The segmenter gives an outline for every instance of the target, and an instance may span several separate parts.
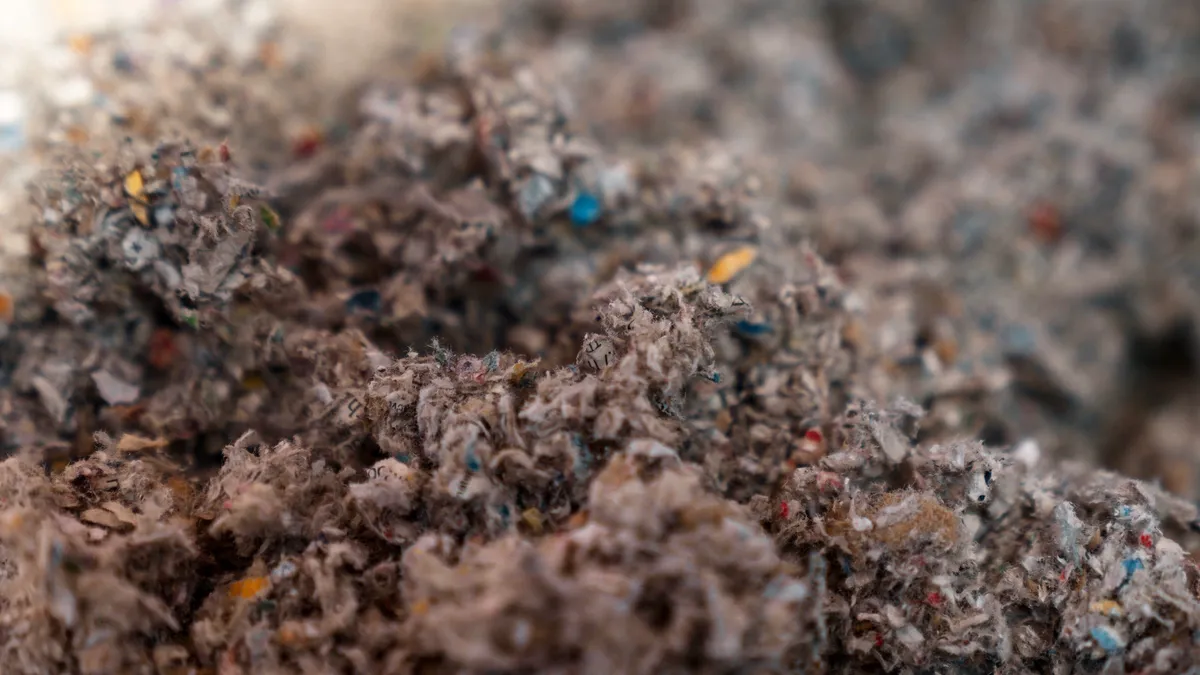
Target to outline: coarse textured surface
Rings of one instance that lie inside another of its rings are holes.
[[[903,1],[787,2],[517,0],[427,42],[401,39],[379,68],[330,88],[303,30],[250,3],[161,29],[81,38],[35,110],[55,113],[21,129],[19,159],[47,167],[24,214],[29,254],[9,267],[0,373],[0,661],[10,673],[964,672],[1185,672],[1200,660],[1195,453],[1195,106],[1188,93],[1200,14],[1177,2],[1044,3]],[[1136,481],[1101,466],[1163,478],[1161,485]],[[451,25],[431,7],[429,25]]]

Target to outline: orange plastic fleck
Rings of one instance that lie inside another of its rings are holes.
[[[717,260],[707,274],[707,278],[710,283],[721,284],[728,282],[753,263],[757,256],[757,251],[754,247],[744,246],[725,254]]]
[[[249,577],[232,583],[229,590],[230,597],[237,597],[245,599],[249,599],[254,597],[260,593],[266,588],[268,581],[266,577]]]
[[[582,510],[572,515],[567,524],[568,529],[577,529],[587,524],[589,518],[589,514],[587,510]]]

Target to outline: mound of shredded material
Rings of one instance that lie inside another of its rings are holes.
[[[414,78],[368,85],[340,135],[300,134],[287,163],[271,164],[252,127],[238,131],[256,160],[243,159],[238,142],[212,142],[208,117],[148,131],[104,152],[67,152],[35,189],[28,283],[7,309],[0,401],[5,458],[0,464],[0,661],[3,673],[541,673],[1184,672],[1200,659],[1200,572],[1183,547],[1197,527],[1197,507],[1153,485],[1070,464],[1049,468],[1035,439],[986,445],[960,432],[974,424],[939,407],[948,399],[996,409],[1009,380],[951,370],[956,348],[941,334],[954,302],[898,273],[918,289],[889,307],[885,283],[874,278],[869,305],[846,274],[816,253],[795,221],[773,219],[778,195],[721,145],[647,146],[585,134],[562,93],[539,80],[517,57],[426,62]],[[917,359],[934,378],[920,405],[894,395],[912,388],[891,347],[895,313],[925,327]],[[653,3],[661,12],[644,20],[665,30],[686,3]],[[268,109],[255,108],[267,145],[281,141]],[[208,75],[234,89],[223,67],[213,60]]]

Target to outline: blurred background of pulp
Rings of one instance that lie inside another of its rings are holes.
[[[664,0],[644,1],[522,0],[491,3],[469,0],[237,2],[231,15],[220,0],[8,0],[0,37],[0,154],[0,212],[6,213],[0,256],[19,257],[27,245],[19,230],[23,183],[35,172],[39,155],[27,146],[48,110],[25,93],[41,87],[65,107],[92,105],[67,74],[82,35],[98,30],[127,30],[170,11],[252,25],[279,10],[283,26],[305,36],[315,68],[306,85],[321,96],[298,97],[297,119],[336,119],[339,99],[399,50],[411,65],[465,39],[528,60],[537,72],[561,81],[595,135],[603,142],[637,144],[644,153],[677,142],[702,148],[716,138],[758,168],[773,224],[789,236],[810,238],[859,292],[866,309],[862,350],[869,355],[877,397],[908,396],[928,408],[927,437],[979,436],[995,446],[1033,440],[1050,455],[1089,461],[1155,480],[1184,495],[1200,496],[1196,338],[1200,261],[1200,169],[1195,162],[1200,126],[1200,5],[1162,0],[808,0]],[[9,265],[7,284],[19,283],[19,268]]]

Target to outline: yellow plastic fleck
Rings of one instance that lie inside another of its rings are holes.
[[[537,509],[532,507],[522,512],[522,519],[532,528],[535,533],[541,533],[543,526],[543,518],[541,512]]]
[[[1122,608],[1120,604],[1113,600],[1104,600],[1100,601],[1092,602],[1089,607],[1091,612],[1107,615],[1120,615]]]
[[[280,226],[280,217],[274,210],[266,206],[260,206],[260,215],[266,227],[267,227],[271,230],[277,230]]]
[[[757,248],[745,246],[736,249],[720,257],[708,272],[707,278],[710,283],[721,284],[728,282],[754,262],[757,256]]]
[[[88,54],[91,50],[92,44],[92,36],[85,34],[78,34],[68,37],[68,44],[70,49],[77,54],[84,55]]]
[[[140,171],[135,169],[125,176],[124,186],[127,196],[137,199],[142,197],[145,188],[144,179]]]
[[[236,208],[240,203],[240,197],[237,195],[231,195],[229,198],[229,205],[230,209]]]
[[[248,390],[258,390],[266,388],[266,383],[260,375],[252,373],[245,376],[242,381],[242,386]]]
[[[129,201],[130,210],[134,214],[135,218],[144,225],[148,223],[148,211],[144,197],[145,187],[144,179],[140,171],[135,169],[125,176],[124,183],[124,188]]]
[[[511,368],[509,379],[510,384],[515,385],[520,385],[526,376],[530,374],[537,363],[530,364],[523,361],[519,361]]]
[[[426,614],[430,608],[430,602],[426,599],[421,599],[416,601],[412,604],[411,611],[412,614],[419,616]]]
[[[236,597],[246,599],[253,598],[266,588],[268,581],[266,577],[249,577],[232,583],[229,590],[230,597]]]

